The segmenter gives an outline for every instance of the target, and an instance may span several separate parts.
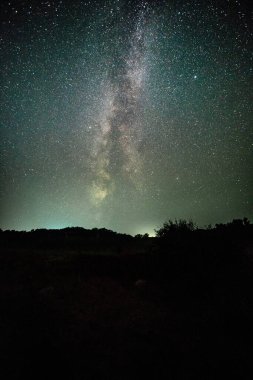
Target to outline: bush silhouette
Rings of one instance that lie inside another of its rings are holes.
[[[191,220],[188,221],[183,219],[179,219],[174,221],[170,220],[169,221],[164,223],[162,227],[158,230],[155,230],[156,234],[156,237],[161,238],[165,238],[170,236],[173,235],[183,234],[188,233],[194,231],[197,227],[195,223]]]

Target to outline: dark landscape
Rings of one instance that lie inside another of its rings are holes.
[[[250,334],[252,323],[253,300],[252,296],[253,284],[253,226],[246,218],[200,230],[192,222],[178,221],[165,223],[156,233],[157,238],[151,238],[146,234],[133,237],[103,229],[66,228],[61,230],[34,230],[30,232],[1,231],[0,282],[0,346],[2,362],[1,371],[4,379],[206,379],[228,378],[250,379],[252,372],[252,340]]]
[[[252,19],[252,0],[9,0],[0,2],[0,53],[1,59],[0,100],[0,380],[245,380],[253,380],[253,196]]]

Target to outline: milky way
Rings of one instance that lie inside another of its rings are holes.
[[[133,234],[151,232],[169,218],[191,218],[201,226],[247,216],[253,219],[252,174],[253,163],[252,146],[252,15],[249,2],[237,0],[211,1],[122,0],[72,1],[58,0],[32,1],[10,1],[1,3],[1,113],[0,228],[6,229],[59,228],[67,226],[102,227]]]
[[[147,66],[145,61],[147,52],[147,44],[145,40],[145,23],[147,14],[145,5],[139,12],[137,18],[136,25],[133,25],[133,31],[130,35],[129,40],[129,51],[125,52],[123,57],[118,58],[122,61],[115,80],[115,73],[109,73],[109,77],[104,86],[104,106],[98,121],[99,128],[98,128],[93,151],[94,164],[92,165],[94,170],[94,179],[92,184],[91,193],[92,199],[97,205],[114,192],[118,190],[118,186],[115,181],[122,181],[122,177],[134,185],[137,192],[140,189],[142,180],[141,169],[142,167],[141,156],[138,151],[138,145],[140,141],[140,136],[141,122],[139,118],[141,104],[140,100],[145,81]]]

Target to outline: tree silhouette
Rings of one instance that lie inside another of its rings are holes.
[[[197,227],[197,225],[190,219],[189,221],[182,219],[178,219],[180,220],[174,220],[176,221],[169,220],[163,224],[163,225],[159,230],[155,230],[156,236],[157,237],[161,238],[165,238],[172,235],[188,233],[194,231]]]

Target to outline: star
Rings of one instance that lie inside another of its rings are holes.
[[[1,110],[0,229],[31,229],[55,225],[66,226],[100,227],[136,234],[141,226],[156,227],[168,219],[192,218],[199,225],[213,224],[243,217],[253,218],[251,173],[252,169],[252,107],[250,88],[252,68],[250,24],[246,2],[238,0],[232,13],[229,2],[191,2],[184,0],[180,2],[128,0],[110,1],[100,0],[88,1],[74,0],[70,2],[20,2],[15,8],[12,2],[2,4]]]

